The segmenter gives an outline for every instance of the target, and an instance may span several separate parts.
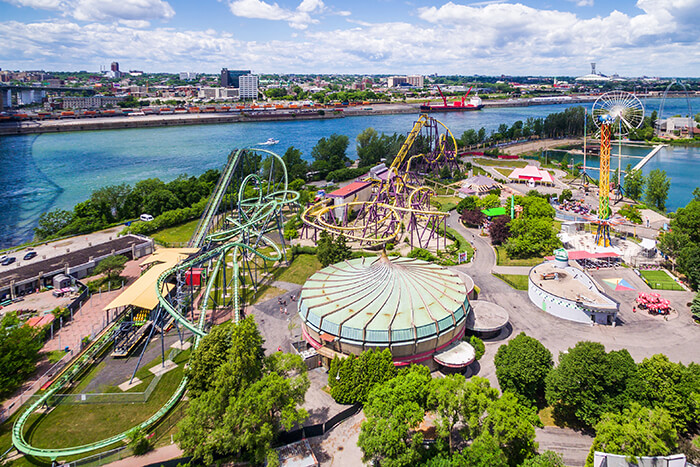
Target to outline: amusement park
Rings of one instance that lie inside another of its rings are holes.
[[[234,148],[227,157],[200,216],[192,224],[186,243],[157,245],[152,238],[129,232],[108,241],[121,241],[131,276],[119,290],[85,296],[79,307],[94,303],[99,327],[70,349],[58,343],[61,363],[9,413],[11,446],[6,453],[31,465],[104,465],[138,453],[135,446],[142,442],[186,464],[247,461],[254,465],[331,465],[334,455],[342,466],[382,460],[369,448],[367,426],[378,418],[367,394],[348,404],[333,397],[339,385],[364,378],[350,365],[382,356],[387,374],[410,380],[413,371],[428,381],[461,378],[494,386],[493,404],[509,399],[497,356],[522,333],[540,340],[554,355],[563,354],[582,341],[597,341],[638,361],[651,356],[645,343],[656,342],[653,353],[665,352],[672,361],[690,362],[696,332],[686,305],[693,299],[690,286],[664,270],[655,238],[668,219],[645,209],[639,224],[624,215],[632,202],[625,180],[657,153],[653,147],[632,171],[622,170],[622,141],[645,122],[644,105],[634,94],[615,90],[601,95],[583,115],[582,163],[575,174],[518,154],[520,145],[498,147],[493,155],[478,147],[466,147],[436,116],[440,106],[422,111],[402,136],[400,148],[357,177],[338,184],[320,180],[295,185],[283,156],[263,148]],[[565,465],[581,465],[594,438],[548,422],[531,428],[543,452],[561,445],[564,431],[582,443],[565,451]],[[237,445],[210,419],[201,400],[224,405],[239,397],[220,423],[245,427],[239,437],[259,436],[265,440]],[[437,402],[432,414],[411,427],[428,453],[444,429]],[[236,418],[255,411],[276,414],[277,423],[247,424]],[[61,271],[69,282],[51,289],[71,295],[77,283],[66,261]],[[10,285],[9,308],[23,279],[18,275]],[[215,377],[226,382],[220,392],[205,389]],[[552,419],[551,410],[534,404],[543,420]],[[480,100],[465,104],[464,99],[453,106],[481,107]],[[277,380],[274,390],[255,383]],[[451,451],[454,424],[446,431]],[[596,461],[606,462],[604,453],[595,451]],[[311,185],[313,196],[299,193]],[[591,143],[599,148],[594,157],[589,150]],[[95,264],[96,252],[83,262]],[[26,289],[40,288],[28,279]],[[153,222],[152,215],[136,223]],[[244,388],[246,378],[257,381]]]

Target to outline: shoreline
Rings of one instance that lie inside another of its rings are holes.
[[[104,130],[138,128],[151,128],[177,126],[247,122],[313,120],[341,118],[359,116],[410,114],[420,114],[420,103],[374,104],[367,106],[344,107],[342,113],[324,108],[324,115],[316,111],[304,112],[274,111],[270,113],[259,114],[248,112],[224,113],[201,113],[162,115],[99,117],[64,120],[52,120],[0,123],[0,136]],[[584,104],[597,98],[591,95],[564,99],[537,101],[526,99],[483,101],[484,108],[523,107],[542,105],[575,103]]]

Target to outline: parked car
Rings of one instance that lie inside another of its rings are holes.
[[[37,256],[37,253],[34,251],[28,251],[23,258],[25,260],[29,260]]]
[[[154,220],[154,218],[152,215],[143,213],[145,214],[141,214],[140,219],[140,220],[145,222],[149,222]]]
[[[6,257],[0,264],[1,264],[4,266],[10,265],[16,261],[16,258],[14,257]]]

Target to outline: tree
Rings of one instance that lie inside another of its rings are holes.
[[[475,467],[505,467],[509,465],[507,457],[495,437],[487,432],[475,438],[470,446],[463,451],[461,456],[464,461],[456,465]]]
[[[104,273],[108,279],[112,279],[118,277],[125,268],[128,260],[127,256],[119,255],[115,255],[106,258],[100,261],[94,270],[94,274],[100,274]]]
[[[511,258],[527,258],[541,256],[550,253],[555,249],[561,247],[561,241],[556,235],[554,228],[553,220],[547,217],[529,217],[524,215],[511,221],[509,225],[511,236],[506,243],[506,251]]]
[[[397,376],[397,370],[393,363],[392,353],[388,348],[382,351],[374,350],[363,351],[358,357],[350,356],[343,358],[336,357],[331,362],[328,374],[328,383],[331,395],[335,401],[344,404],[350,404],[360,402],[366,402],[369,394],[375,385],[383,383]]]
[[[65,227],[70,224],[73,219],[73,213],[69,211],[58,209],[56,209],[51,211],[42,213],[38,221],[38,225],[34,230],[36,235],[39,240],[43,240],[55,235]]]
[[[521,467],[565,467],[561,454],[551,451],[547,450],[540,454],[524,461]]]
[[[506,391],[501,397],[490,405],[487,411],[487,415],[483,423],[483,432],[492,435],[499,444],[506,456],[510,466],[520,465],[524,460],[534,455],[537,449],[537,444],[535,440],[535,425],[540,422],[534,410],[519,404],[515,395]]]
[[[297,149],[293,146],[290,146],[282,157],[287,169],[288,180],[292,181],[297,179],[306,180],[306,176],[308,172],[308,163],[302,159],[302,154],[301,150]]]
[[[485,219],[485,215],[478,209],[470,209],[472,210],[465,209],[462,213],[461,217],[461,221],[466,225],[472,227],[478,227],[482,225]]]
[[[311,155],[314,160],[311,167],[314,171],[319,171],[323,177],[331,171],[344,168],[350,161],[346,154],[349,141],[348,137],[344,135],[333,134],[327,139],[322,137],[313,149]]]
[[[500,346],[494,359],[498,381],[502,391],[511,391],[516,394],[521,402],[525,404],[541,406],[545,397],[545,379],[554,366],[551,352],[541,343],[537,339],[527,336],[523,331],[519,335],[506,344]]]
[[[92,203],[108,224],[127,217],[127,201],[128,197],[131,192],[131,188],[128,184],[123,183],[119,185],[112,185],[101,188],[93,192],[90,199]]]
[[[646,183],[646,179],[640,170],[632,170],[631,164],[627,164],[625,170],[624,185],[624,189],[627,196],[635,200],[639,200],[641,197],[644,190],[644,186]]]
[[[692,314],[696,320],[700,320],[700,292],[698,292],[692,301],[690,309]]]
[[[479,198],[475,196],[468,196],[468,197],[461,199],[456,208],[457,213],[462,214],[466,210],[475,210],[477,207],[477,203]]]
[[[570,201],[573,197],[573,192],[569,189],[564,189],[558,198],[559,203],[562,203],[566,201]]]
[[[235,365],[235,369],[242,377],[251,380],[259,378],[262,373],[264,353],[262,346],[264,341],[253,319],[244,319],[238,325],[228,322],[212,328],[206,337],[202,339],[189,361],[186,373],[188,380],[188,390],[191,396],[196,397],[211,389],[217,377],[217,372],[227,361],[229,366]]]
[[[489,227],[489,233],[491,237],[492,244],[497,245],[503,244],[510,236],[510,231],[509,224],[511,220],[509,216],[503,215],[495,218]]]
[[[634,399],[645,407],[662,407],[667,411],[671,418],[674,428],[680,432],[684,432],[691,428],[700,417],[700,367],[693,364],[687,367],[680,363],[671,362],[665,355],[657,354],[649,358],[645,358],[638,366],[639,387]]]
[[[637,366],[627,350],[613,351],[606,353],[603,344],[582,340],[567,352],[559,354],[559,364],[546,376],[546,401],[553,406],[555,418],[590,427],[594,426],[605,412],[619,411],[629,403],[630,396],[638,381]]]
[[[677,260],[679,271],[685,275],[692,288],[696,290],[700,289],[700,244],[691,244],[681,249]]]
[[[477,205],[479,209],[487,209],[499,207],[501,205],[500,200],[498,196],[494,194],[488,194],[482,198],[478,198]]]
[[[485,345],[483,341],[479,338],[475,336],[470,336],[469,341],[470,345],[474,348],[475,352],[475,358],[477,361],[481,359],[485,353]]]
[[[352,253],[350,248],[346,244],[345,237],[341,234],[334,238],[332,235],[322,231],[320,234],[317,246],[317,256],[319,260],[324,267],[350,258]]]
[[[666,171],[655,169],[649,173],[647,180],[647,186],[645,196],[647,203],[654,206],[660,210],[665,211],[665,205],[670,187],[671,182],[666,175]]]
[[[596,426],[596,436],[591,447],[586,463],[586,467],[592,467],[594,452],[597,451],[628,456],[634,459],[639,456],[663,456],[671,454],[677,446],[677,433],[673,426],[672,420],[667,411],[660,407],[652,409],[644,407],[634,401],[629,408],[625,408],[622,413],[607,413],[603,415],[600,421]]]
[[[15,313],[7,312],[0,322],[0,396],[8,396],[21,385],[36,370],[36,363],[39,357],[39,352],[44,345],[37,329],[21,324]]]
[[[386,157],[385,148],[376,130],[372,127],[368,127],[359,134],[356,139],[357,143],[356,149],[358,157],[358,167],[364,167],[378,164],[381,159]]]
[[[193,385],[186,417],[180,423],[176,438],[185,453],[193,456],[194,463],[212,464],[214,455],[233,456],[257,464],[273,458],[272,444],[281,429],[289,430],[308,416],[305,410],[296,407],[303,402],[309,383],[304,362],[299,355],[275,353],[268,357],[263,356],[262,341],[253,318],[249,316],[237,324],[226,324],[216,328],[204,338],[193,354],[187,374],[190,378],[188,385]]]
[[[373,388],[364,407],[366,419],[362,424],[357,445],[363,450],[363,462],[373,462],[388,467],[405,466],[418,463],[424,453],[422,433],[414,430],[423,421],[426,405],[427,389],[431,380],[427,367],[413,366],[395,378]]]

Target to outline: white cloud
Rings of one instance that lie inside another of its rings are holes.
[[[441,6],[420,9],[415,23],[403,22],[370,23],[348,19],[344,26],[333,30],[296,32],[287,40],[243,39],[225,31],[205,30],[186,30],[147,26],[144,19],[121,18],[118,24],[83,23],[61,19],[30,23],[12,21],[0,22],[0,38],[13,37],[0,51],[0,60],[6,68],[94,69],[113,60],[130,63],[130,67],[152,71],[177,71],[188,68],[214,73],[227,63],[239,63],[262,72],[304,72],[506,74],[578,75],[588,73],[588,61],[595,60],[601,73],[627,75],[694,76],[700,68],[700,56],[697,52],[700,36],[697,0],[638,0],[636,14],[614,11],[607,15],[584,19],[571,12],[537,9],[520,4],[462,5],[450,2]],[[252,0],[236,1],[240,16],[271,19],[306,26],[317,20],[310,13],[282,8],[278,4]],[[305,5],[316,14],[327,8],[314,1]]]
[[[260,0],[232,0],[229,4],[229,8],[234,15],[247,18],[272,20],[279,21],[287,21],[290,27],[297,29],[306,29],[309,24],[317,24],[319,20],[312,18],[311,13],[324,11],[325,6],[322,0],[303,0],[295,10],[289,10],[281,7],[276,3],[270,3]]]
[[[121,20],[132,21],[144,21],[156,19],[163,20],[168,20],[174,16],[175,12],[168,2],[163,0],[6,0],[18,6],[29,7],[36,9],[53,10],[61,11],[64,16],[69,16],[81,21],[117,21]]]
[[[593,6],[594,4],[594,0],[578,0],[576,3],[576,5],[582,7],[589,6]]]

